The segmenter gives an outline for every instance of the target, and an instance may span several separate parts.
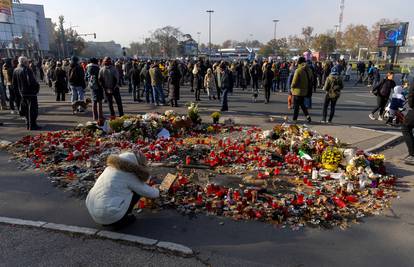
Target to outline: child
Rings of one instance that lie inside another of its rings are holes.
[[[90,214],[94,221],[102,225],[109,226],[123,226],[132,222],[136,219],[132,213],[132,209],[138,202],[141,196],[151,198],[159,198],[159,190],[151,187],[144,182],[149,178],[149,172],[146,166],[146,157],[141,153],[125,152],[119,155],[110,155],[107,160],[107,167],[97,180],[95,184],[88,194],[86,201],[86,206]]]
[[[204,78],[204,87],[206,88],[209,99],[210,101],[213,97],[214,101],[216,98],[216,94],[215,96],[216,89],[215,78],[214,76],[211,68],[209,68],[208,70],[207,68],[207,73]]]
[[[404,106],[405,100],[405,98],[403,94],[403,88],[400,86],[395,86],[394,89],[394,93],[392,94],[390,106],[389,111],[389,117],[387,121],[387,124],[391,124],[393,122],[394,116],[397,111]]]
[[[352,72],[352,64],[349,64],[347,67],[345,74],[345,81],[350,81],[350,77]]]

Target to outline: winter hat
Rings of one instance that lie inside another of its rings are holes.
[[[79,62],[79,58],[76,56],[72,56],[71,59],[72,62],[76,64],[77,63]]]
[[[339,75],[339,71],[337,66],[335,66],[331,69],[331,73],[329,74],[334,75]]]
[[[142,181],[146,181],[149,176],[149,171],[146,165],[147,161],[145,155],[140,152],[136,154],[133,152],[127,151],[129,152],[124,152],[119,155],[110,155],[107,159],[107,165],[116,168],[116,169],[124,171],[135,174],[137,178],[138,178]]]

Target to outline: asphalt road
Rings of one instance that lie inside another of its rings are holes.
[[[123,243],[107,240],[91,238],[84,238],[79,236],[45,230],[6,225],[0,225],[0,234],[1,238],[0,247],[0,266],[109,266],[187,266],[185,267],[206,266],[195,258],[184,258],[171,255],[162,254],[155,251],[144,250],[134,246]]]
[[[339,229],[327,230],[306,228],[295,231],[288,229],[279,229],[267,224],[256,222],[235,222],[229,219],[204,216],[189,218],[170,210],[155,212],[146,211],[140,214],[137,221],[122,232],[188,245],[200,253],[200,257],[215,266],[409,266],[414,266],[414,256],[411,251],[414,240],[413,193],[410,188],[414,169],[401,164],[401,157],[407,152],[403,144],[386,151],[387,160],[392,172],[401,177],[400,191],[401,199],[395,200],[392,209],[383,215],[364,219],[364,223],[352,227],[344,231]],[[51,185],[44,174],[31,170],[19,171],[13,162],[8,162],[9,155],[0,151],[0,216],[4,216],[83,226],[96,227],[87,213],[83,200],[74,198]],[[363,87],[355,88],[349,87],[344,90],[338,106],[338,116],[335,121],[339,123],[350,124],[372,128],[384,128],[380,122],[369,120],[367,115],[375,102],[375,98],[369,95],[367,88]],[[70,127],[89,118],[90,113],[77,117],[70,115],[68,105],[56,104],[52,99],[53,95],[48,90],[42,87],[40,124],[44,125],[46,129],[61,129]],[[235,94],[230,97],[230,114],[250,114],[254,117],[261,117],[267,115],[282,115],[291,113],[286,106],[286,94],[272,95],[273,102],[268,106],[261,103],[250,103],[248,94],[239,93],[236,88]],[[0,138],[15,140],[27,132],[19,127],[25,123],[3,112],[0,119],[6,121],[6,126],[0,129]],[[127,103],[127,112],[147,112],[155,109],[152,105]],[[313,118],[317,120],[320,109],[322,93],[317,93],[314,98]],[[206,114],[220,106],[216,103],[212,104],[202,100],[201,106]],[[183,102],[192,99],[188,89],[183,88]],[[127,94],[123,92],[125,102],[129,102]]]

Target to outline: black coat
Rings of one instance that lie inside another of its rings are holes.
[[[39,84],[36,80],[34,76],[32,71],[27,67],[23,66],[19,66],[14,70],[13,75],[13,80],[12,84],[14,88],[14,90],[19,92],[23,96],[35,96],[38,94],[39,90]]]
[[[262,82],[263,82],[264,87],[271,87],[272,85],[272,84],[274,77],[274,72],[270,69],[266,69],[263,74]]]
[[[54,75],[56,79],[55,82],[55,88],[56,92],[62,93],[66,93],[68,88],[67,87],[67,80],[66,71],[65,71],[61,68],[56,68],[55,71]]]
[[[181,73],[178,67],[174,67],[169,71],[168,82],[169,96],[170,100],[179,100],[180,96],[180,87]]]

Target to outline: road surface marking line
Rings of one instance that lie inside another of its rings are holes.
[[[345,102],[350,103],[359,104],[363,105],[367,105],[367,103],[365,102],[350,100],[345,100]]]

